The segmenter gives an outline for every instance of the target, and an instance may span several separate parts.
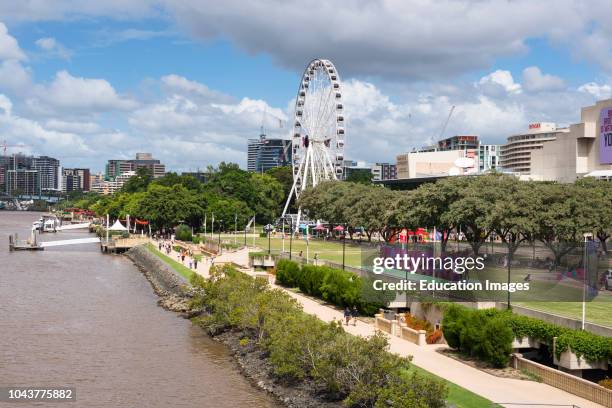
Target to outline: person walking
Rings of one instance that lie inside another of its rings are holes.
[[[348,327],[351,316],[351,311],[348,306],[347,306],[344,311],[345,325]]]
[[[197,270],[198,261],[197,258],[194,258],[194,269]]]
[[[357,309],[354,305],[351,311],[351,315],[353,320],[353,326],[357,326],[356,325],[357,318],[359,314]]]

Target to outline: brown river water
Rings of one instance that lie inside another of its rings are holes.
[[[189,321],[156,305],[157,299],[148,281],[125,256],[102,255],[97,244],[87,244],[48,248],[44,251],[8,252],[8,235],[16,232],[25,240],[32,222],[40,218],[38,213],[0,211],[0,386],[70,386],[76,389],[76,402],[0,403],[0,407],[22,408],[28,406],[61,407],[279,407],[272,397],[251,385],[240,373],[224,346],[209,338]],[[41,235],[42,240],[53,240],[88,237],[87,232],[60,232]]]

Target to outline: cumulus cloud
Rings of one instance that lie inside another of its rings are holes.
[[[11,36],[8,32],[7,26],[0,21],[0,60],[26,60],[26,55],[20,48],[15,38]]]
[[[98,112],[133,109],[138,105],[134,100],[119,95],[108,81],[104,79],[97,79],[78,77],[73,76],[66,71],[59,71],[52,82],[38,90],[38,98],[30,103],[33,106],[41,106],[44,108],[63,110],[72,109],[80,111]]]
[[[603,99],[610,98],[612,94],[612,87],[607,84],[599,84],[594,82],[590,82],[582,85],[577,89],[581,92],[587,93],[598,99]]]
[[[497,70],[485,76],[484,76],[479,80],[478,84],[484,92],[495,95],[499,95],[503,91],[504,93],[513,94],[521,93],[522,91],[521,85],[515,82],[511,72],[506,70]]]
[[[563,89],[565,85],[564,81],[559,77],[549,74],[543,74],[538,67],[533,66],[523,69],[523,85],[526,90],[535,92],[544,91],[551,91]]]
[[[44,51],[49,55],[58,57],[66,60],[70,59],[72,53],[62,44],[58,42],[55,38],[48,37],[38,39],[35,43],[37,47]]]
[[[175,74],[171,74],[162,77],[161,80],[162,84],[166,91],[171,93],[188,94],[194,97],[200,97],[212,101],[216,101],[221,103],[226,102],[230,102],[232,98],[219,92],[211,90],[205,85],[195,81],[189,80],[186,78]]]

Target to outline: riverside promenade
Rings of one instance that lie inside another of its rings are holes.
[[[582,408],[599,408],[603,406],[551,386],[533,381],[497,377],[441,354],[435,350],[449,347],[445,345],[430,345],[420,346],[395,336],[387,335],[391,352],[407,357],[412,355],[412,363],[421,368],[505,407],[511,408],[516,407],[524,408],[529,407],[562,406],[569,407],[574,406]],[[308,297],[271,283],[275,287],[283,290],[296,300],[302,305],[304,312],[311,314],[326,322],[337,321],[343,321],[343,312],[333,307],[322,304]],[[226,252],[215,258],[214,264],[229,263],[244,266],[248,266],[248,254],[252,249],[244,248],[234,252]],[[348,333],[364,337],[372,336],[377,330],[373,324],[366,323],[358,320],[356,325],[343,326]],[[211,264],[210,260],[198,264],[197,273],[208,278]],[[171,255],[176,259],[178,253],[172,251]]]

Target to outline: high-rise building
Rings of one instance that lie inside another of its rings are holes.
[[[418,151],[423,152],[442,151],[457,150],[462,150],[477,149],[480,143],[478,137],[474,135],[457,135],[439,141],[435,144],[431,146],[424,147]]]
[[[484,172],[496,169],[499,163],[499,159],[500,145],[482,144],[478,147],[479,157],[479,171]]]
[[[13,154],[12,156],[0,156],[0,166],[4,175],[4,191],[11,193],[16,190],[25,194],[40,194],[47,191],[61,191],[61,169],[59,160],[48,156],[33,157],[22,154]]]
[[[259,139],[249,139],[247,153],[247,170],[255,172],[264,172],[275,167],[290,166],[292,161],[291,156],[292,152],[290,140],[282,139],[268,139],[265,134],[261,134]]]
[[[532,153],[543,148],[544,144],[553,141],[569,132],[569,128],[557,128],[556,123],[542,123],[530,123],[527,133],[515,135],[508,137],[507,143],[500,148],[500,155],[499,166],[502,170],[514,173],[518,175],[529,175],[531,171]]]
[[[115,180],[119,175],[129,172],[136,172],[138,169],[145,168],[149,169],[154,178],[164,177],[165,173],[165,165],[160,162],[160,160],[153,158],[151,153],[137,153],[135,159],[124,160],[122,159],[116,159],[108,160],[105,170],[105,180],[110,181]]]
[[[105,195],[112,194],[120,190],[128,179],[136,175],[135,171],[129,171],[119,175],[113,180],[104,180],[97,182],[91,186],[91,191],[93,191]]]
[[[397,168],[395,164],[385,163],[376,163],[371,167],[372,177],[372,181],[378,181],[396,179],[397,177]]]
[[[48,156],[41,156],[39,157],[33,157],[31,167],[39,172],[40,185],[41,191],[62,191],[61,180],[62,181],[60,164],[59,160]]]
[[[70,169],[65,167],[62,171],[62,191],[64,192],[81,191],[85,192],[90,191],[91,182],[90,179],[90,169],[76,168]]]
[[[18,168],[19,169],[11,169],[7,170],[5,183],[6,193],[10,195],[41,195],[41,189],[40,176],[38,170]]]

